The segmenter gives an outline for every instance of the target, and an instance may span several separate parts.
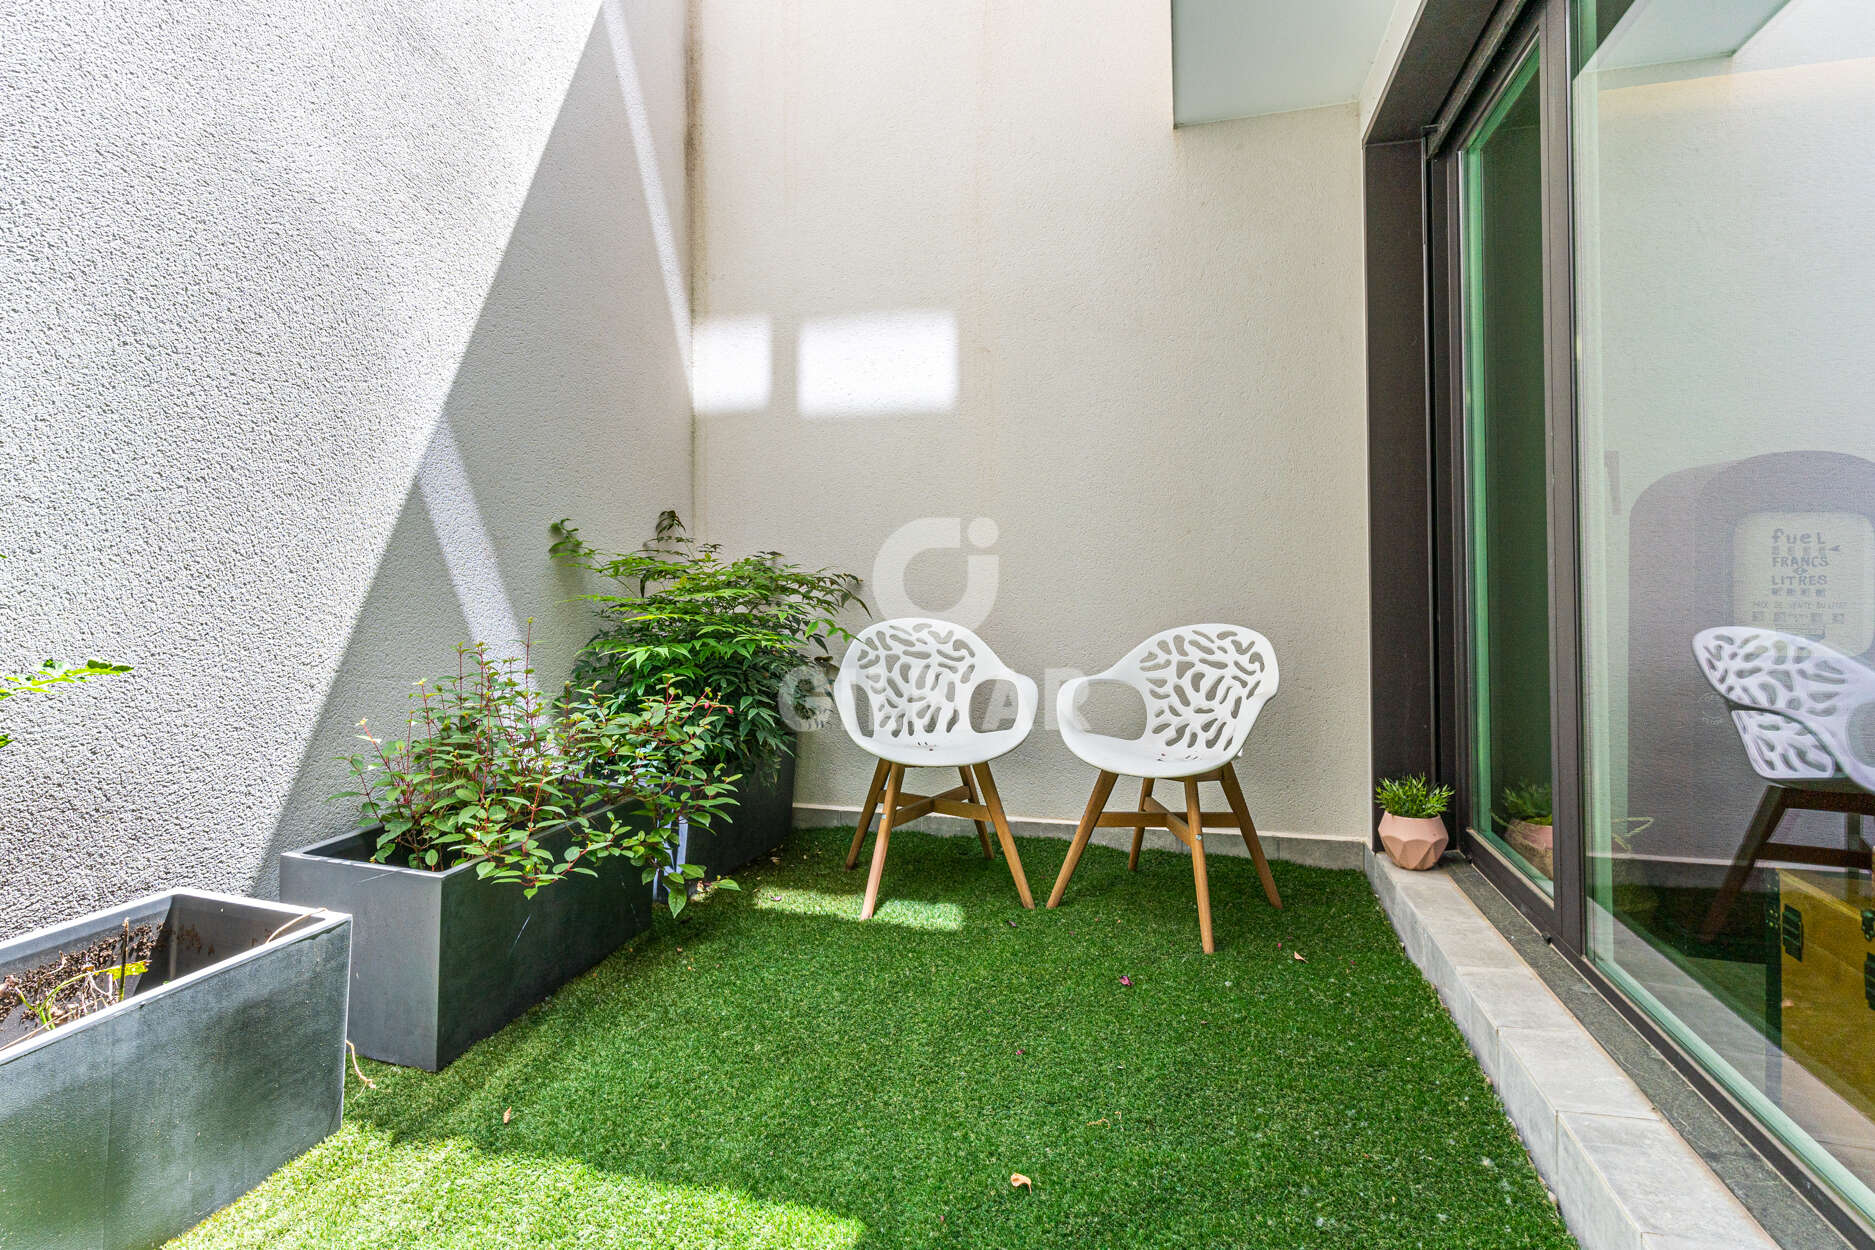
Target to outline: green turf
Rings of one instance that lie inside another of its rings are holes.
[[[878,916],[856,922],[863,874],[842,871],[846,832],[797,834],[774,864],[741,873],[743,887],[658,928],[436,1076],[367,1064],[375,1089],[351,1082],[344,1130],[174,1245],[182,1247],[779,1247],[1541,1247],[1573,1245],[1485,1078],[1358,874],[1275,864],[1287,911],[1270,909],[1246,860],[1210,859],[1219,953],[1200,954],[1188,858],[1149,852],[1131,877],[1119,852],[1091,848],[1060,910],[1021,911],[1002,862],[985,863],[972,839],[896,836]],[[1038,896],[1047,894],[1066,844],[1025,839],[1019,848]]]

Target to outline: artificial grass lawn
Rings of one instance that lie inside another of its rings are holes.
[[[984,861],[974,839],[896,834],[877,917],[856,922],[865,873],[841,869],[849,831],[797,833],[772,864],[739,873],[741,886],[656,929],[436,1076],[366,1063],[376,1089],[350,1081],[345,1128],[174,1247],[954,1247],[1573,1246],[1489,1084],[1357,873],[1274,864],[1286,911],[1265,904],[1249,861],[1215,854],[1209,861],[1219,953],[1200,954],[1188,858],[1149,851],[1130,877],[1122,853],[1091,847],[1059,911],[1022,911],[1002,861]],[[1047,896],[1066,843],[1025,838],[1019,848],[1037,898]]]

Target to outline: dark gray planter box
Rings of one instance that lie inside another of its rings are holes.
[[[364,1056],[435,1072],[650,926],[652,889],[622,856],[601,860],[594,876],[573,875],[539,890],[531,900],[517,883],[483,881],[470,864],[435,872],[369,862],[377,830],[365,828],[282,855],[279,889],[283,900],[346,912],[353,918],[349,1038]]]
[[[703,867],[711,875],[730,873],[771,853],[792,832],[795,756],[792,750],[776,760],[746,769],[736,785],[737,804],[716,820],[711,830],[690,828],[683,849],[683,860]]]
[[[167,934],[125,1001],[0,1050],[0,1246],[53,1250],[143,1250],[188,1230],[339,1127],[343,1108],[349,918],[342,915],[304,917],[304,909],[208,893],[177,890],[0,943],[0,976],[26,972],[132,925],[155,924]],[[30,1031],[30,1015],[18,1007],[0,1027],[0,1042]]]

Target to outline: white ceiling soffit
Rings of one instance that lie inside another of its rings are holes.
[[[1171,0],[1175,124],[1180,126],[1354,102],[1376,54],[1396,0]]]
[[[1585,67],[1594,71],[1670,64],[1732,56],[1784,7],[1788,0],[1636,0]]]

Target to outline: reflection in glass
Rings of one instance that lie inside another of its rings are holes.
[[[1856,0],[1731,5],[1723,23],[1700,0],[1577,3],[1582,67],[1574,83],[1580,515],[1585,693],[1584,772],[1591,956],[1850,1202],[1875,1214],[1875,908],[1869,840],[1875,833],[1875,617],[1875,300],[1875,162],[1875,7]]]
[[[1469,588],[1468,599],[1473,772],[1468,824],[1547,891],[1552,888],[1551,761],[1548,540],[1543,300],[1543,221],[1538,52],[1533,46],[1460,155],[1462,218]]]

